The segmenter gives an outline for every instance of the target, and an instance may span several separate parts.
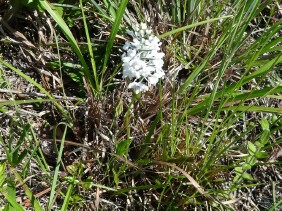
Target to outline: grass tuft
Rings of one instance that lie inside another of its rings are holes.
[[[44,0],[18,4],[12,1],[1,1],[0,20],[2,24],[0,46],[0,180],[0,208],[6,210],[42,210],[45,206],[49,210],[142,210],[276,210],[281,209],[281,143],[282,112],[281,105],[282,81],[281,68],[282,58],[281,9],[277,1],[229,1],[145,0],[132,1],[122,0],[72,1],[68,0],[52,3]],[[165,54],[163,67],[166,75],[156,86],[136,95],[127,87],[129,81],[122,77],[123,66],[121,57],[125,51],[122,47],[130,38],[126,30],[134,30],[139,23],[146,23],[162,42],[161,49]]]

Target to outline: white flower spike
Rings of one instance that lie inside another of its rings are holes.
[[[161,42],[157,37],[152,34],[152,30],[148,28],[145,23],[140,23],[142,24],[136,26],[136,31],[128,31],[128,33],[133,39],[133,41],[126,41],[122,49],[126,51],[122,56],[123,65],[123,78],[129,78],[132,82],[128,86],[128,88],[133,90],[137,94],[144,91],[148,91],[150,87],[156,85],[160,78],[162,78],[165,74],[162,68],[164,63],[163,61],[164,53],[160,52],[160,48]]]

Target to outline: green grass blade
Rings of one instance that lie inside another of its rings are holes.
[[[282,114],[282,108],[273,108],[269,107],[255,106],[244,106],[240,105],[238,106],[234,106],[222,108],[224,110],[230,111],[228,110],[234,111],[232,110],[247,112],[260,112],[269,113]]]
[[[180,32],[184,31],[191,28],[202,25],[216,21],[224,19],[230,18],[234,17],[231,15],[227,15],[229,16],[223,16],[218,18],[214,18],[203,21],[193,24],[182,27],[169,31],[158,36],[159,39],[161,39],[174,34]]]
[[[91,64],[94,77],[96,91],[97,90],[99,89],[99,85],[97,72],[95,60],[94,56],[93,51],[91,40],[89,34],[88,26],[87,25],[86,18],[84,12],[83,3],[82,5],[82,0],[80,0],[80,4],[82,15],[84,25],[85,33],[87,41],[88,50],[90,57]]]
[[[98,3],[97,3],[93,0],[91,0],[91,4],[92,3],[94,8],[95,8],[105,17],[109,20],[113,20],[112,19],[109,15],[108,17],[106,11],[101,8]]]
[[[0,107],[8,105],[14,105],[29,104],[36,103],[51,102],[59,101],[61,100],[53,99],[32,99],[28,100],[6,100],[0,101]]]
[[[11,205],[12,205],[15,210],[20,211],[25,211],[25,210],[21,205],[17,203],[15,198],[11,197],[10,195],[3,191],[3,193],[1,190],[1,192],[3,195]]]
[[[237,95],[232,98],[227,100],[227,102],[233,102],[239,100],[245,100],[243,101],[250,99],[262,97],[271,98],[275,98],[280,96],[271,96],[274,94],[278,94],[282,93],[282,86],[278,86],[278,87],[265,88],[260,90],[256,90],[242,94],[241,93]]]
[[[30,83],[34,85],[37,88],[49,98],[52,99],[54,104],[62,114],[67,120],[69,122],[71,122],[71,119],[68,113],[64,110],[62,106],[56,102],[52,96],[51,96],[47,90],[46,90],[38,83],[18,69],[14,67],[8,63],[2,60],[0,60],[0,64],[2,64],[10,69],[26,80]]]
[[[61,143],[60,148],[58,153],[56,166],[54,171],[54,175],[53,177],[51,190],[50,195],[48,206],[49,211],[52,207],[53,200],[55,195],[57,181],[58,179],[58,175],[61,162],[63,153],[64,143],[67,131],[68,126],[66,124],[65,128],[62,139],[61,138]]]
[[[91,84],[91,87],[94,95],[95,92],[94,89],[95,85],[86,62],[78,45],[69,28],[65,22],[61,17],[56,11],[56,10],[51,8],[53,7],[47,1],[43,0],[41,0],[40,3],[42,7],[43,8],[48,11],[48,12],[60,27],[63,32],[68,39],[71,44],[81,63],[84,69],[84,72],[86,76],[86,80]]]
[[[273,66],[282,62],[282,52],[281,54],[270,61],[268,62],[257,70],[251,74],[247,76],[242,79],[242,85],[245,84],[251,80],[262,75],[266,74],[271,71],[273,70]]]
[[[272,94],[277,94],[282,93],[282,86],[279,86],[275,87],[271,87],[265,88],[258,90],[246,91],[243,95],[241,91],[237,93],[232,93],[232,97],[231,95],[229,100],[228,98],[226,102],[232,102],[240,100],[246,100],[254,98],[263,97],[278,99],[282,98],[279,96],[275,96]],[[205,96],[198,98],[196,100],[206,99],[209,95]]]
[[[70,183],[68,187],[67,194],[66,193],[65,198],[62,206],[61,211],[66,211],[68,206],[69,202],[72,192],[74,185],[73,183],[74,182]]]
[[[281,54],[264,65],[249,75],[244,77],[238,82],[230,86],[225,89],[225,94],[231,95],[233,94],[235,89],[240,87],[247,83],[253,79],[262,75],[264,75],[273,70],[273,66],[278,64],[282,62],[282,54]],[[208,106],[208,100],[210,99],[207,99],[205,100],[189,110],[188,113],[189,115],[193,115],[198,113],[206,109],[207,104]],[[217,92],[214,99],[219,98],[222,96],[222,91]]]
[[[100,86],[101,89],[103,85],[103,76],[106,70],[108,61],[110,57],[111,50],[113,46],[114,41],[120,26],[122,18],[126,8],[128,1],[129,0],[122,0],[120,4],[119,8],[116,14],[117,14],[116,17],[114,24],[113,24],[111,32],[107,43],[106,50],[104,57],[104,61],[103,65],[101,81]]]
[[[274,205],[268,210],[271,211],[276,211],[278,207],[278,210],[280,208],[282,203],[282,199],[281,198],[278,202],[274,203]]]
[[[25,192],[25,193],[28,197],[29,198],[32,205],[35,210],[35,211],[39,211],[43,210],[40,205],[38,201],[29,188],[25,183],[24,181],[14,168],[11,168],[12,171],[16,178],[21,184]]]

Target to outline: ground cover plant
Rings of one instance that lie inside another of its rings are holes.
[[[55,1],[35,0],[23,1],[0,1],[0,164],[0,210],[282,210],[281,160],[282,148],[282,103],[281,99],[282,87],[282,4],[277,0],[192,1],[182,0],[63,0]]]

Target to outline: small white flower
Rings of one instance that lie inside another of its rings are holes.
[[[145,78],[151,75],[151,74],[154,70],[154,68],[149,66],[148,66],[144,67],[144,68],[140,70],[140,74]]]
[[[129,49],[127,52],[127,54],[128,56],[133,58],[136,54],[137,53],[135,49]]]
[[[156,59],[152,61],[155,66],[158,67],[162,67],[164,63],[162,59]]]
[[[146,23],[142,23],[141,22],[140,27],[142,30],[146,30],[147,28],[147,27]]]
[[[146,30],[146,34],[150,35],[152,32],[152,30],[148,29]]]
[[[160,40],[152,34],[152,30],[148,28],[145,23],[140,23],[142,24],[135,26],[136,30],[126,32],[134,39],[131,41],[126,41],[122,49],[127,52],[122,55],[123,67],[123,78],[128,78],[133,81],[128,86],[129,89],[133,89],[134,92],[137,93],[144,91],[148,91],[151,86],[155,86],[159,80],[161,78],[165,75],[162,67],[164,63],[163,61],[164,53],[160,52],[160,48],[161,44]]]
[[[132,37],[134,36],[134,32],[130,30],[128,30],[127,33],[129,35]]]
[[[138,94],[140,92],[144,91],[148,91],[148,89],[149,89],[147,85],[143,84],[140,82],[133,82],[129,84],[128,87],[129,89],[133,89],[136,94]]]
[[[135,47],[139,47],[140,45],[140,41],[138,39],[134,38],[132,43],[131,44]]]
[[[125,45],[123,46],[123,50],[128,50],[131,45],[130,42],[126,41]]]
[[[149,78],[147,79],[149,84],[152,85],[156,85],[157,81],[158,83],[159,78],[153,76],[149,76],[151,77],[147,77]]]
[[[126,78],[128,77],[131,81],[131,79],[135,78],[136,75],[134,71],[129,67],[128,68],[124,68],[123,75],[123,76],[121,77]]]

